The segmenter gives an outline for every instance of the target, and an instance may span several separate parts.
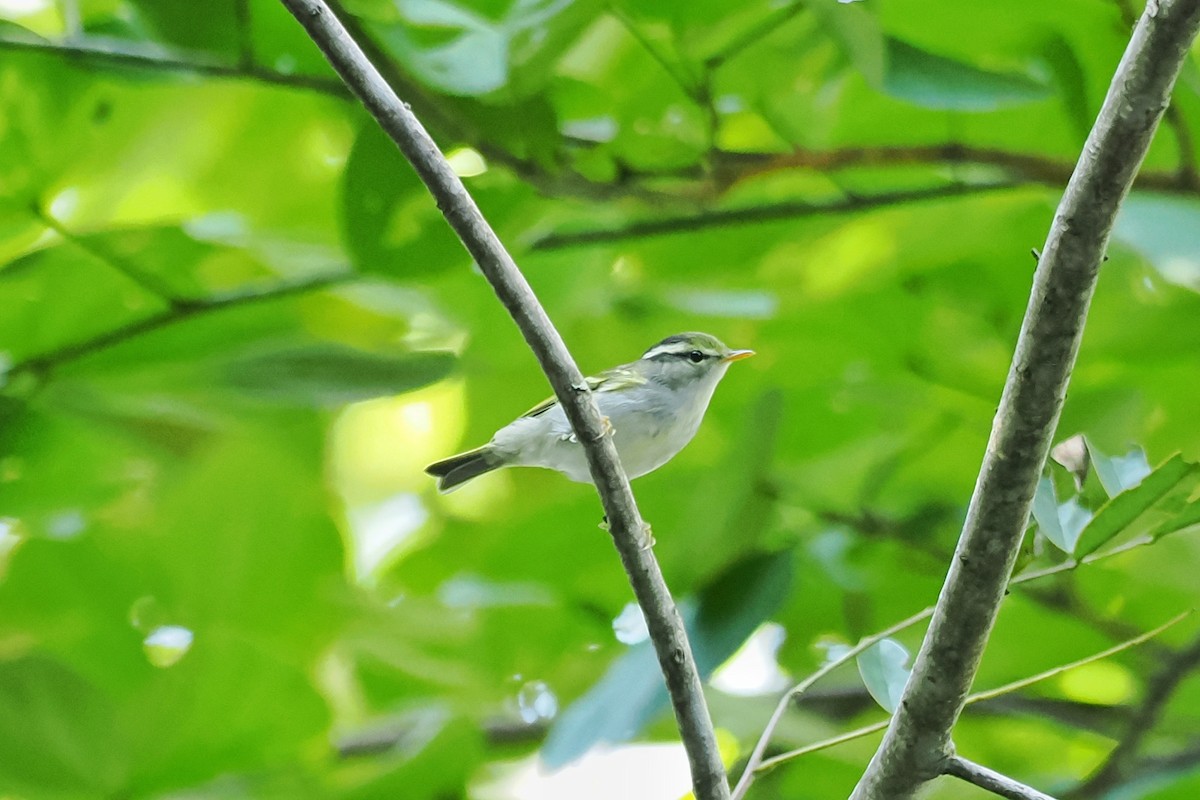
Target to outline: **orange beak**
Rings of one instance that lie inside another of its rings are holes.
[[[732,362],[745,359],[755,355],[755,351],[746,349],[732,351],[727,355],[722,358],[722,362]]]

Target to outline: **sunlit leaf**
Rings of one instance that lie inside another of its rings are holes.
[[[1123,205],[1114,232],[1118,239],[1130,245],[1147,258],[1163,277],[1172,282],[1200,292],[1200,224],[1200,203],[1194,198],[1135,192]]]
[[[1136,486],[1152,471],[1144,451],[1137,447],[1123,456],[1110,457],[1099,451],[1093,443],[1089,441],[1087,447],[1098,478],[1109,497],[1113,497]]]
[[[907,666],[910,655],[905,647],[893,639],[887,638],[877,643],[857,657],[858,668],[864,683],[871,695],[882,708],[890,713],[896,711],[911,670]]]
[[[1193,514],[1195,503],[1193,496],[1200,483],[1200,464],[1189,462],[1178,454],[1156,468],[1137,487],[1117,495],[1099,510],[1090,524],[1084,529],[1076,549],[1076,556],[1081,557],[1094,551],[1116,537],[1150,533],[1171,528],[1181,513]]]

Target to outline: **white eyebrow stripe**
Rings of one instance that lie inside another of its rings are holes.
[[[668,354],[673,355],[680,355],[699,348],[686,342],[680,341],[657,345],[645,353],[643,359],[650,359],[660,355]]]

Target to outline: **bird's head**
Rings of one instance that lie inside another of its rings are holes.
[[[706,377],[715,383],[724,373],[730,363],[755,355],[753,350],[735,350],[728,347],[714,336],[700,332],[688,332],[667,337],[651,347],[640,358],[657,378],[667,384],[676,386],[694,382],[703,382]]]

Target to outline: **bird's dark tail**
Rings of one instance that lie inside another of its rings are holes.
[[[424,471],[428,474],[438,478],[438,490],[443,493],[452,491],[471,479],[500,467],[504,465],[502,459],[498,457],[490,445],[480,447],[428,465]]]

